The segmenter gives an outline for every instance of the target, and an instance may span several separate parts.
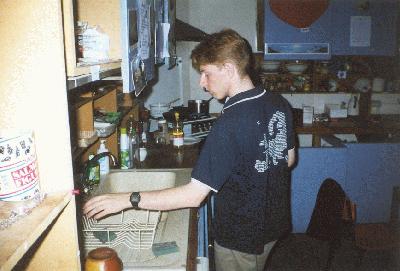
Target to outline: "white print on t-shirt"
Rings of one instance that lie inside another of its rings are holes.
[[[287,139],[286,120],[284,112],[277,111],[272,117],[268,124],[268,133],[270,138],[269,141],[265,132],[263,138],[260,142],[258,146],[262,146],[264,150],[263,153],[265,153],[265,161],[256,160],[254,168],[255,167],[258,172],[265,172],[269,168],[270,164],[277,165],[279,160],[285,159],[287,162],[288,156],[283,154],[283,152],[287,147]]]

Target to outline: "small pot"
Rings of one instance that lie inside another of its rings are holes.
[[[189,100],[188,102],[188,106],[190,114],[208,114],[209,112],[209,102],[210,102],[212,98],[208,100]]]
[[[162,117],[163,113],[168,111],[170,109],[170,105],[168,104],[161,103],[157,103],[155,104],[151,104],[150,107],[150,112],[151,116],[155,118],[159,118]]]
[[[158,103],[150,104],[150,113],[152,117],[157,118],[162,118],[164,112],[168,112],[170,110],[171,106],[171,104],[179,100],[181,98],[177,98],[167,103]]]
[[[187,107],[181,106],[175,106],[167,112],[165,112],[164,111],[163,116],[168,122],[172,122],[171,123],[175,121],[175,112],[178,112],[181,120],[183,121],[184,120],[188,119],[189,114],[189,110]]]

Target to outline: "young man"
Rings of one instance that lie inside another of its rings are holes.
[[[211,35],[196,46],[191,55],[193,67],[200,72],[200,86],[208,91],[215,98],[219,100],[229,98],[224,105],[221,115],[215,123],[207,138],[197,162],[192,172],[192,179],[188,184],[178,187],[157,191],[102,195],[92,199],[85,204],[84,211],[86,215],[97,219],[109,214],[133,207],[155,210],[166,210],[199,206],[211,190],[215,192],[215,222],[213,229],[215,240],[215,258],[217,270],[262,270],[270,250],[277,239],[290,230],[290,178],[289,167],[294,163],[295,157],[291,109],[287,101],[280,96],[267,92],[261,87],[255,87],[250,77],[252,51],[246,40],[233,30],[228,29]]]

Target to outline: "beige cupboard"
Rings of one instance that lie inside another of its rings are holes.
[[[0,231],[0,270],[67,270],[81,270],[76,219],[76,204],[72,191],[74,187],[71,152],[69,118],[67,96],[67,76],[74,76],[87,73],[91,67],[80,67],[73,63],[74,42],[72,13],[73,9],[72,2],[81,6],[80,16],[85,20],[103,19],[116,24],[112,28],[119,29],[119,1],[26,0],[2,0],[0,4],[0,35],[2,39],[0,46],[0,109],[0,129],[31,129],[34,133],[36,144],[41,190],[46,197],[43,202],[28,215],[19,219],[9,227]],[[100,69],[120,68],[119,46],[111,44],[112,54],[117,61],[102,65]],[[13,209],[12,204],[1,202],[1,210]],[[116,43],[119,43],[119,31],[114,31]],[[90,7],[90,12],[85,14],[84,10]]]

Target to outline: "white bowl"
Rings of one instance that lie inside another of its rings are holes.
[[[290,73],[295,74],[301,74],[306,70],[308,66],[307,64],[299,63],[288,63],[287,65],[286,63],[286,68]]]
[[[264,71],[268,71],[270,72],[278,70],[279,66],[280,66],[280,62],[278,61],[265,61],[264,63],[263,61],[262,67]]]

